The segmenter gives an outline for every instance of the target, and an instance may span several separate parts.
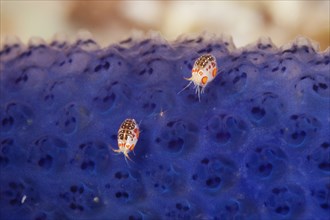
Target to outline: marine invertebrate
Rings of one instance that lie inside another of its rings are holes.
[[[205,87],[216,77],[218,69],[217,67],[216,58],[210,54],[205,54],[201,56],[196,60],[192,69],[192,76],[189,78],[184,78],[189,81],[190,81],[186,87],[182,89],[179,93],[189,87],[193,82],[196,92],[198,95],[199,101],[201,95],[204,91]]]
[[[140,131],[138,125],[134,119],[125,119],[123,123],[121,124],[119,129],[118,132],[118,145],[119,149],[113,149],[114,152],[119,153],[123,153],[125,157],[125,161],[127,157],[130,161],[131,159],[128,154],[129,153],[133,151],[138,140]]]

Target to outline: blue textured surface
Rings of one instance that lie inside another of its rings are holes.
[[[203,219],[207,220],[266,219],[330,219],[330,142],[329,137],[330,65],[329,51],[322,53],[316,51],[309,45],[294,44],[289,49],[277,49],[271,44],[258,43],[245,49],[235,49],[231,43],[224,40],[199,37],[194,39],[185,39],[169,44],[158,38],[140,41],[128,40],[101,50],[83,50],[82,46],[93,46],[93,41],[80,41],[74,45],[60,44],[40,45],[24,49],[19,45],[6,46],[1,52],[0,153],[1,176],[0,187],[0,219],[129,219]],[[188,82],[182,78],[190,76],[192,66],[196,58],[205,53],[211,53],[216,57],[220,74],[207,86],[200,103],[192,87],[177,94]],[[123,156],[114,154],[109,146],[116,148],[116,136],[120,123],[127,118],[136,118],[142,131],[131,162],[127,165]]]

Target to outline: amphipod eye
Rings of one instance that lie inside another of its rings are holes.
[[[178,94],[185,90],[187,88],[193,83],[200,102],[200,96],[204,91],[206,86],[216,77],[217,73],[217,65],[216,60],[214,56],[210,54],[206,54],[201,56],[196,60],[192,69],[192,76],[189,78],[184,78],[189,81],[190,81]]]
[[[138,140],[140,131],[139,132],[139,127],[135,120],[133,119],[125,119],[120,126],[118,132],[117,140],[118,144],[118,149],[112,149],[114,152],[119,153],[123,153],[125,157],[126,163],[128,159],[132,161],[128,154],[132,151],[133,151],[135,147]]]

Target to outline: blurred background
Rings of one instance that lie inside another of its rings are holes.
[[[257,40],[259,36],[270,36],[276,45],[280,46],[292,40],[298,35],[302,35],[319,42],[322,51],[330,45],[329,26],[330,8],[328,0],[320,1],[198,1],[94,1],[52,1],[48,0],[30,1],[1,0],[1,44],[4,40],[6,35],[16,35],[26,44],[31,36],[38,36],[50,41],[55,33],[60,32],[74,37],[79,29],[88,29],[100,45],[106,46],[124,39],[131,35],[132,31],[139,31],[146,32],[150,30],[157,30],[168,40],[173,40],[183,33],[198,33],[202,31],[208,31],[212,33],[224,33],[232,36],[236,47],[244,46]]]

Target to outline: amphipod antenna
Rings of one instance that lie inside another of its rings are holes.
[[[182,90],[177,93],[178,94],[179,94],[186,89],[193,83],[192,78],[194,77],[189,77],[191,78],[183,78],[186,80],[190,81]]]
[[[119,149],[115,149],[109,145],[110,147],[113,151],[114,153],[115,151],[116,155],[118,155],[122,153],[124,154],[124,157],[127,165],[131,168],[131,167],[128,162],[127,157],[131,162],[136,163],[129,157],[128,153],[125,153],[123,152]]]

